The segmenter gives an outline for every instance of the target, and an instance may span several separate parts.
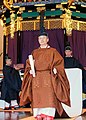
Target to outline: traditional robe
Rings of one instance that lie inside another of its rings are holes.
[[[13,68],[9,66],[5,65],[5,67],[3,69],[3,76],[4,76],[2,84],[1,97],[2,100],[4,100],[9,103],[12,101],[10,100],[17,100],[18,98],[19,91],[21,90],[21,86],[22,82],[18,71]]]
[[[63,111],[63,109],[61,103],[62,102],[68,105],[70,105],[70,89],[68,80],[65,73],[64,66],[64,61],[60,54],[58,53],[56,49],[52,48],[38,48],[32,52],[33,58],[34,56],[35,64],[36,77],[32,77],[29,73],[30,69],[29,59],[27,59],[23,82],[22,85],[22,90],[20,100],[20,105],[23,105],[31,101],[33,109],[34,108],[47,108],[49,107],[56,108],[59,114],[61,115]],[[56,76],[53,72],[53,69],[56,68],[57,72]]]

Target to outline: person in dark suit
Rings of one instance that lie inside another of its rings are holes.
[[[82,64],[78,61],[80,60],[77,60],[77,59],[73,57],[72,52],[72,48],[70,46],[66,46],[65,48],[65,52],[64,63],[64,67],[67,68],[78,68],[82,70],[82,86],[83,90],[82,88],[83,92],[84,93],[86,94],[86,71]],[[83,107],[85,107],[86,109],[86,99],[83,103]],[[85,105],[84,103],[85,101]]]
[[[19,93],[21,89],[21,86],[22,82],[20,77],[19,72],[16,67],[15,65],[13,69],[13,67],[11,67],[12,63],[12,61],[10,57],[8,56],[6,56],[5,59],[6,64],[5,65],[3,69],[3,76],[4,76],[2,84],[1,97],[1,99],[5,101],[6,104],[5,109],[15,108],[15,110],[18,106],[19,108],[18,103]]]
[[[65,48],[65,52],[64,63],[65,68],[79,68],[83,70],[84,69],[82,65],[79,61],[78,59],[77,61],[77,59],[73,57],[72,52],[72,48],[70,46],[66,46]]]

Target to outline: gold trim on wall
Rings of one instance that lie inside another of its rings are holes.
[[[0,22],[0,70],[4,69],[3,68],[3,51],[4,53],[3,48],[3,27],[1,19]]]
[[[64,29],[65,28],[63,24],[64,20],[62,19],[46,19],[48,20],[44,20],[44,23],[45,29]],[[20,23],[21,27],[21,31],[22,31],[31,30],[29,31],[35,30],[39,30],[40,28],[40,21],[38,20],[30,20],[28,21],[21,21]],[[72,23],[71,28],[72,26],[72,30],[86,31],[86,22],[74,20],[71,19]],[[6,35],[10,34],[10,25],[6,27]],[[17,25],[15,22],[15,33],[17,30]]]
[[[86,22],[74,20],[72,20],[72,29],[82,31],[86,31]]]

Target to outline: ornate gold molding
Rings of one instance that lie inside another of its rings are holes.
[[[13,11],[11,11],[11,15],[10,16],[11,20],[10,25],[10,30],[11,38],[15,37],[14,36],[15,28],[15,13],[14,15]]]
[[[4,45],[3,38],[3,24],[1,18],[0,21],[0,70],[4,69],[3,68],[3,51],[4,53],[3,49],[4,51],[3,46],[4,46],[3,43]]]
[[[74,20],[72,20],[72,29],[82,31],[86,31],[86,22]]]
[[[70,10],[68,9],[64,9],[66,13],[64,14],[63,15],[63,28],[67,29],[66,30],[67,35],[70,36],[72,33],[72,23],[71,14],[72,14]]]
[[[44,20],[44,23],[45,29],[62,29],[65,27],[63,25],[64,19],[47,19],[49,20]],[[21,29],[20,30],[22,31],[31,30],[29,31],[35,30],[39,30],[40,28],[39,23],[40,25],[40,21],[38,20],[33,21],[35,20],[31,21],[33,20],[29,21],[20,21]],[[71,20],[71,29],[73,30],[86,31],[86,22],[74,20]],[[10,34],[10,25],[6,27],[6,35]],[[15,32],[19,30],[20,29],[17,29],[17,22],[15,25]]]
[[[3,0],[4,5],[10,10],[13,10],[11,9],[13,2],[13,0]]]

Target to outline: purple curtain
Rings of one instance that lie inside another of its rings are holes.
[[[14,36],[13,40],[10,36],[9,34],[8,36],[8,55],[12,58],[13,64],[16,64],[17,62],[17,31],[14,35]]]
[[[72,32],[72,36],[70,37],[68,37],[68,41],[69,41],[72,48],[73,54],[74,57],[79,60],[82,65],[85,66],[86,66],[86,32],[82,31],[78,31],[74,30]]]
[[[27,59],[29,54],[31,54],[31,52],[35,49],[39,47],[38,41],[37,38],[39,34],[39,31],[23,31],[22,34],[22,38],[21,42],[22,40],[21,44],[22,48],[21,49],[21,54],[22,58],[21,56],[21,62],[25,64],[26,59]],[[54,30],[46,30],[47,34],[48,33],[50,41],[49,40],[49,45],[52,47],[56,48],[63,57],[64,55],[64,30],[60,29],[56,29]]]
[[[26,59],[27,59],[29,54],[31,54],[31,52],[35,49],[39,47],[38,41],[37,38],[39,34],[39,31],[22,31],[21,34],[20,41],[18,38],[18,33],[16,32],[13,39],[12,40],[9,34],[8,39],[8,55],[12,58],[13,62],[13,64],[16,64],[18,61],[18,56],[20,56],[20,62],[25,64]],[[73,51],[73,56],[80,61],[80,63],[84,66],[86,66],[86,59],[85,61],[86,55],[86,32],[82,31],[78,31],[74,30],[72,32],[72,36],[68,37],[68,41],[69,41]],[[50,41],[49,40],[49,45],[52,47],[56,48],[63,57],[64,57],[64,30],[60,29],[55,29],[53,30],[46,30],[47,34],[48,33]]]

